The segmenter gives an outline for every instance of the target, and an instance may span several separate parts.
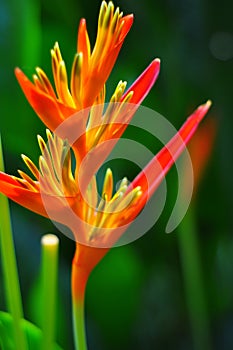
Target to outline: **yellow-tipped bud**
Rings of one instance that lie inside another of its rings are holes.
[[[108,28],[113,16],[114,8],[114,6],[112,2],[110,1],[108,5],[107,10],[104,17],[103,22],[103,27],[107,29]]]
[[[23,160],[31,172],[35,177],[38,181],[39,175],[39,171],[35,164],[31,161],[31,159],[26,156],[27,155],[21,154],[21,156]]]
[[[112,172],[110,168],[108,168],[105,175],[103,187],[102,191],[102,195],[103,199],[105,197],[108,202],[112,197],[113,187],[113,176]]]
[[[46,144],[43,138],[39,135],[37,135],[37,138],[38,142],[41,152],[42,153],[43,153],[46,147]]]

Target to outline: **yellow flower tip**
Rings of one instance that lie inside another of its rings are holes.
[[[110,200],[112,196],[113,188],[113,176],[112,172],[110,168],[109,167],[106,171],[104,181],[102,192],[102,198],[106,199],[106,201]]]
[[[200,106],[199,109],[203,111],[204,114],[206,114],[211,106],[212,105],[212,101],[211,100],[207,100],[207,102]]]
[[[23,176],[24,172],[19,169],[17,169],[18,174],[23,178]]]
[[[39,145],[44,142],[43,137],[42,139],[41,135],[37,134],[37,140]]]
[[[39,142],[40,139],[42,139],[41,135],[39,134],[37,134],[37,141]]]
[[[194,118],[194,122],[195,120],[197,124],[199,124],[205,116],[209,109],[212,104],[211,100],[208,100],[207,102],[199,106],[190,117],[190,118]]]
[[[74,74],[78,76],[80,75],[82,69],[83,61],[83,53],[81,52],[77,53],[76,53],[73,64],[73,68],[72,75]]]
[[[102,27],[105,14],[107,9],[107,5],[106,1],[102,1],[100,8],[99,17],[99,26]]]
[[[132,198],[130,203],[128,203],[132,206],[137,203],[139,198],[141,197],[143,192],[140,190],[138,191],[134,191],[136,192],[132,193]]]
[[[127,177],[125,177],[121,180],[120,185],[118,190],[120,190],[121,187],[126,185],[127,187],[129,185],[129,181],[128,181]]]
[[[35,69],[36,72],[39,76],[42,71],[41,68],[37,66]]]
[[[212,101],[211,100],[207,100],[207,102],[202,106],[203,108],[204,115],[207,113],[210,108],[212,104]]]
[[[118,6],[114,14],[111,25],[111,30],[113,34],[115,30],[118,22],[121,17],[120,16],[120,11]],[[123,13],[122,14],[123,16]]]
[[[21,157],[28,168],[37,180],[38,180],[39,176],[39,171],[37,167],[35,165],[31,160],[31,159],[26,156],[27,155],[21,154]]]
[[[67,75],[65,63],[63,60],[59,62],[59,77],[60,81],[62,81],[66,83],[67,81]]]
[[[212,101],[211,100],[207,100],[206,104],[205,104],[208,109],[211,107],[212,103]]]
[[[24,162],[28,167],[29,169],[30,167],[30,162],[33,162],[30,160],[31,159],[26,156],[27,155],[21,154],[21,157]]]
[[[55,54],[55,53],[54,49],[52,49],[51,48],[50,53],[53,59],[56,55]]]
[[[50,130],[47,128],[46,129],[46,135],[48,140],[52,138],[52,134]]]
[[[102,25],[104,28],[108,28],[110,23],[113,17],[114,7],[114,6],[112,2],[109,2],[107,9],[104,16]]]
[[[37,75],[38,74],[33,74],[32,77],[35,83],[37,83],[39,79]]]
[[[132,91],[128,93],[125,97],[123,101],[123,103],[125,103],[130,102],[130,101],[132,98],[134,94],[134,91]]]
[[[141,191],[141,186],[136,186],[138,187],[135,187],[133,191],[137,192]]]
[[[62,60],[62,57],[58,42],[55,42],[53,49],[51,51],[52,58],[59,62]]]
[[[125,81],[120,80],[111,99],[111,102],[119,102],[126,88],[127,82]]]
[[[46,144],[43,138],[39,135],[37,135],[37,139],[41,152],[43,153],[46,147]]]
[[[123,16],[123,12],[120,12],[120,10],[118,6],[115,11],[114,13],[114,5],[112,1],[110,1],[107,5],[106,1],[103,1],[100,8],[99,19],[99,28],[104,28],[106,29],[111,27],[111,30],[113,34],[117,26],[119,19]]]
[[[59,45],[60,44],[56,41],[54,45],[54,50],[60,50]]]
[[[113,177],[113,176],[111,168],[107,168],[106,172],[106,176],[109,177]]]

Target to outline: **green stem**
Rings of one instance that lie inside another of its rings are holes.
[[[41,350],[52,350],[55,340],[56,313],[57,297],[57,286],[58,264],[58,255],[59,241],[56,235],[48,234],[43,236],[41,241],[42,247],[42,294],[43,300],[42,304],[43,312],[42,311],[43,318],[42,331],[43,335],[42,340]]]
[[[178,233],[180,251],[183,273],[186,297],[186,299],[189,311],[194,344],[194,349],[199,350],[207,350],[211,349],[209,327],[209,322],[207,312],[206,299],[201,265],[195,221],[194,209],[191,205],[185,217],[179,227],[179,235]]]
[[[78,350],[85,350],[87,349],[86,340],[85,328],[84,315],[84,302],[81,301],[77,303],[73,303],[73,327],[74,331],[75,349]]]
[[[85,271],[80,267],[73,260],[72,269],[72,297],[73,319],[73,330],[75,346],[75,350],[87,350],[86,337],[85,327],[84,308],[85,292],[88,276]]]
[[[18,40],[20,43],[19,51],[21,56],[21,60],[20,65],[25,66],[33,67],[39,63],[41,56],[42,31],[41,28],[41,14],[40,1],[36,0],[33,1],[29,0],[14,0],[13,5],[18,16],[17,20],[19,26]]]
[[[21,295],[19,282],[15,252],[11,225],[9,207],[7,198],[0,193],[0,206],[1,210],[0,231],[0,245],[2,254],[2,263],[4,278],[4,282],[6,298],[7,307],[12,317],[13,327],[13,333],[15,348],[15,350],[20,349],[27,350],[27,343],[25,335],[22,326],[23,312]],[[1,138],[0,140],[0,170],[4,172],[4,166],[1,143]]]

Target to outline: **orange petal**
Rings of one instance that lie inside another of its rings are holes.
[[[156,81],[159,74],[160,68],[160,59],[156,59],[152,61],[152,62],[143,72],[131,86],[124,94],[121,99],[121,102],[125,98],[127,94],[133,91],[134,93],[130,101],[130,103],[140,104],[147,95]]]
[[[42,202],[40,193],[28,190],[11,176],[2,172],[0,172],[0,192],[2,193],[12,200],[28,209],[37,213],[43,216],[47,217],[47,214],[45,210]]]
[[[125,38],[131,28],[132,24],[133,24],[134,16],[133,14],[131,14],[124,16],[120,21],[121,23],[124,22],[124,24],[119,38],[118,41],[120,44],[123,40],[124,41]]]
[[[44,192],[43,195],[39,192],[31,191],[26,188],[11,176],[0,171],[0,192],[2,193],[15,202],[24,207],[38,214],[60,223],[67,226],[74,231],[75,225],[79,224],[79,229],[81,226],[80,221],[73,213],[73,208],[79,205],[76,197],[63,197],[47,195]]]
[[[30,104],[34,110],[38,115],[43,122],[50,130],[54,131],[63,120],[68,116],[69,116],[77,111],[60,103],[45,93],[39,91],[35,85],[31,82],[19,68],[15,68],[15,73],[18,81],[24,93]]]

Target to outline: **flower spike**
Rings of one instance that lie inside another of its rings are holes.
[[[115,8],[112,2],[102,1],[99,14],[96,40],[93,49],[91,47],[85,19],[81,19],[78,30],[77,47],[72,66],[70,81],[66,65],[57,41],[51,51],[52,68],[54,84],[50,82],[44,71],[37,66],[32,83],[20,69],[16,68],[15,73],[19,83],[31,106],[48,128],[46,132],[47,140],[38,135],[38,142],[41,152],[37,166],[26,155],[21,156],[31,175],[19,170],[17,177],[0,172],[0,192],[4,194],[17,203],[37,213],[66,226],[72,231],[77,246],[72,266],[72,293],[74,312],[74,329],[81,330],[76,318],[83,313],[83,304],[86,282],[91,271],[107,252],[121,237],[130,224],[142,210],[169,170],[183,151],[210,107],[210,101],[197,108],[180,129],[130,184],[124,177],[115,192],[112,170],[107,169],[102,187],[98,188],[96,174],[133,117],[139,106],[150,90],[158,77],[160,66],[160,60],[155,58],[128,89],[125,81],[120,80],[107,106],[105,104],[106,89],[105,85],[114,65],[124,41],[133,23],[133,15],[123,15],[119,8]],[[84,332],[75,338],[75,348],[85,347]],[[75,160],[70,149],[71,145]]]

